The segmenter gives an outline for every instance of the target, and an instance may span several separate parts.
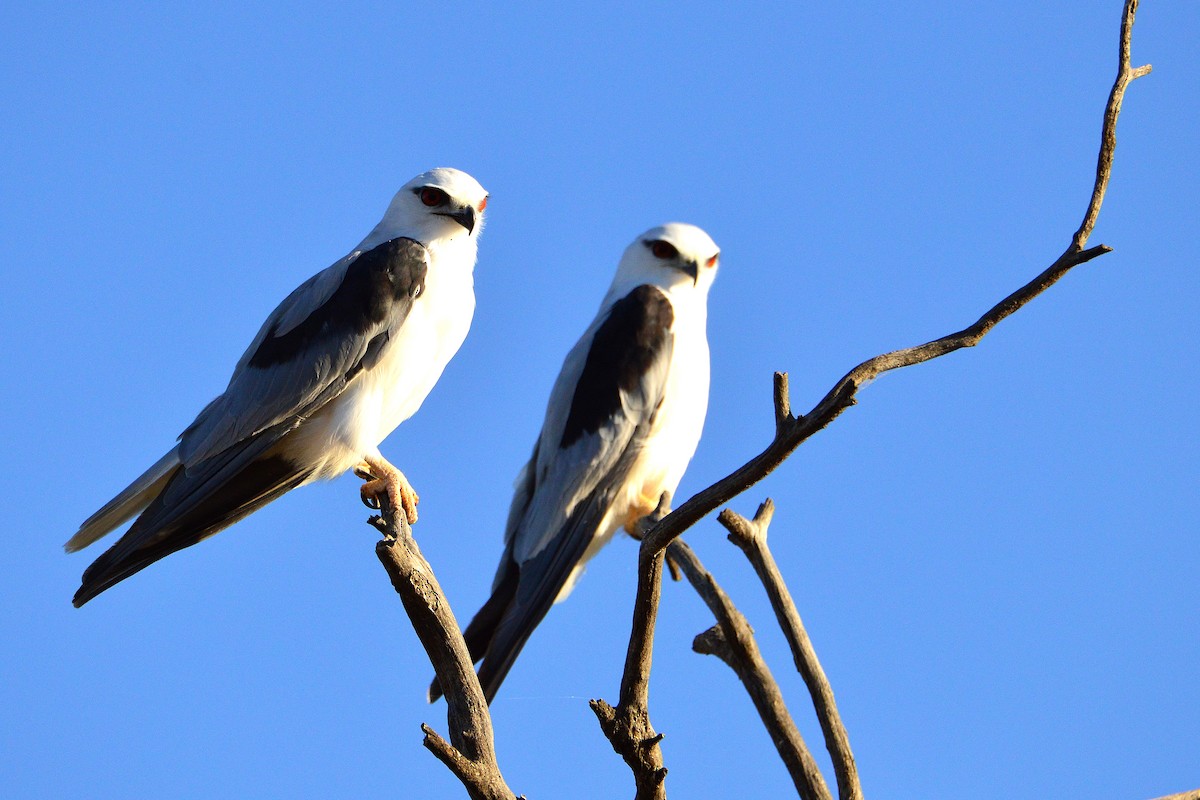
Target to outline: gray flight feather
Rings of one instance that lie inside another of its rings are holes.
[[[354,327],[317,325],[315,335],[306,337],[288,359],[261,366],[254,363],[263,348],[298,332],[301,326],[318,320],[328,307],[337,304],[356,263],[388,245],[403,240],[410,249],[400,255],[420,262],[419,275],[412,276],[416,285],[422,282],[429,255],[422,245],[408,238],[388,243],[365,253],[356,251],[301,284],[273,311],[239,361],[224,393],[212,401],[180,436],[180,457],[185,467],[193,465],[245,439],[288,420],[300,421],[340,394],[352,369],[379,354],[371,348],[377,337],[399,329],[412,307],[414,295],[405,295],[392,304],[386,317]],[[359,310],[367,303],[360,301],[352,306]]]
[[[617,492],[623,490],[628,474],[652,427],[654,416],[664,396],[674,337],[667,336],[633,391],[620,391],[621,409],[594,433],[586,433],[566,448],[559,447],[573,397],[597,329],[605,319],[598,319],[570,352],[552,391],[542,432],[531,460],[520,474],[505,533],[506,551],[494,583],[498,588],[510,563],[519,564],[520,580],[514,599],[496,627],[478,674],[490,702],[529,636],[557,598],[594,537]]]

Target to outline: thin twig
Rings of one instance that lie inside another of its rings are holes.
[[[791,595],[767,544],[768,529],[774,513],[774,503],[768,498],[759,507],[753,519],[749,520],[730,509],[723,510],[717,519],[729,532],[728,538],[746,554],[766,590],[777,619],[790,645],[795,665],[807,687],[832,760],[841,800],[862,800],[863,794],[847,732],[841,720],[831,687],[824,673]]]
[[[670,545],[670,552],[691,584],[709,607],[717,621],[717,626],[696,637],[692,647],[696,652],[718,656],[733,669],[747,690],[799,793],[802,800],[832,800],[830,791],[815,761],[789,713],[778,686],[758,649],[751,626],[689,547],[680,539]]]
[[[421,553],[403,513],[398,514],[385,497],[381,497],[381,514],[368,520],[385,536],[376,546],[376,552],[392,583],[445,691],[450,743],[423,723],[424,745],[458,777],[473,800],[513,800],[514,794],[502,777],[495,755],[493,730],[489,710],[458,624],[430,566]]]

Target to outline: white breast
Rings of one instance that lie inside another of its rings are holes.
[[[641,456],[634,468],[626,498],[629,503],[636,502],[639,494],[657,500],[664,490],[674,494],[698,446],[707,410],[710,378],[709,350],[706,335],[706,309],[703,303],[674,303],[675,319],[672,328],[674,339],[671,362],[663,402]]]
[[[586,564],[619,530],[632,508],[640,514],[653,510],[664,490],[674,494],[699,443],[707,410],[710,376],[709,351],[706,336],[706,309],[703,303],[674,304],[675,320],[672,326],[674,341],[662,406],[638,458],[632,468],[623,488],[604,517],[580,562],[576,566],[555,601],[560,602],[572,591]]]
[[[313,479],[336,477],[361,462],[364,455],[372,453],[391,432],[418,410],[465,339],[475,310],[472,272],[474,252],[468,262],[434,253],[422,293],[415,300],[407,318],[384,349],[380,360],[372,369],[361,372],[341,394],[290,436],[289,454],[306,462],[319,464]]]

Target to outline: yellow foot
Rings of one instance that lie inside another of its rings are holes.
[[[361,464],[355,467],[355,474],[366,481],[360,488],[361,499],[368,507],[378,510],[380,506],[380,497],[386,495],[392,507],[402,509],[410,525],[415,524],[418,518],[417,509],[419,497],[402,472],[382,458],[369,457]]]
[[[648,529],[669,513],[671,497],[669,492],[663,492],[661,496],[647,497],[644,493],[640,493],[628,510],[623,521],[626,532],[634,538],[640,540]]]

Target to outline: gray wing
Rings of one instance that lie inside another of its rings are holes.
[[[306,417],[337,396],[361,369],[369,369],[392,333],[402,325],[422,288],[427,265],[426,248],[412,240],[399,238],[340,262],[300,287],[275,310],[240,362],[225,394],[213,401],[181,437],[178,466],[160,477],[165,484],[126,533],[86,570],[73,602],[78,606],[161,558],[208,537],[307,480],[312,466],[293,463],[284,456],[271,454],[271,447]]]
[[[674,340],[670,332],[673,315],[669,301],[656,289],[644,285],[613,304],[569,354],[553,390],[541,436],[515,496],[506,533],[506,550],[493,591],[509,590],[509,600],[490,637],[478,675],[490,701],[534,628],[544,617],[597,533],[616,496],[625,490],[629,474],[650,431],[664,394]],[[514,587],[509,570],[515,565],[520,573]]]
[[[180,458],[185,467],[192,466],[252,436],[290,421],[297,423],[337,396],[360,369],[370,369],[393,332],[403,323],[424,284],[429,254],[419,242],[399,237],[364,252],[355,252],[300,285],[272,312],[237,365],[225,392],[210,403],[180,436]]]

